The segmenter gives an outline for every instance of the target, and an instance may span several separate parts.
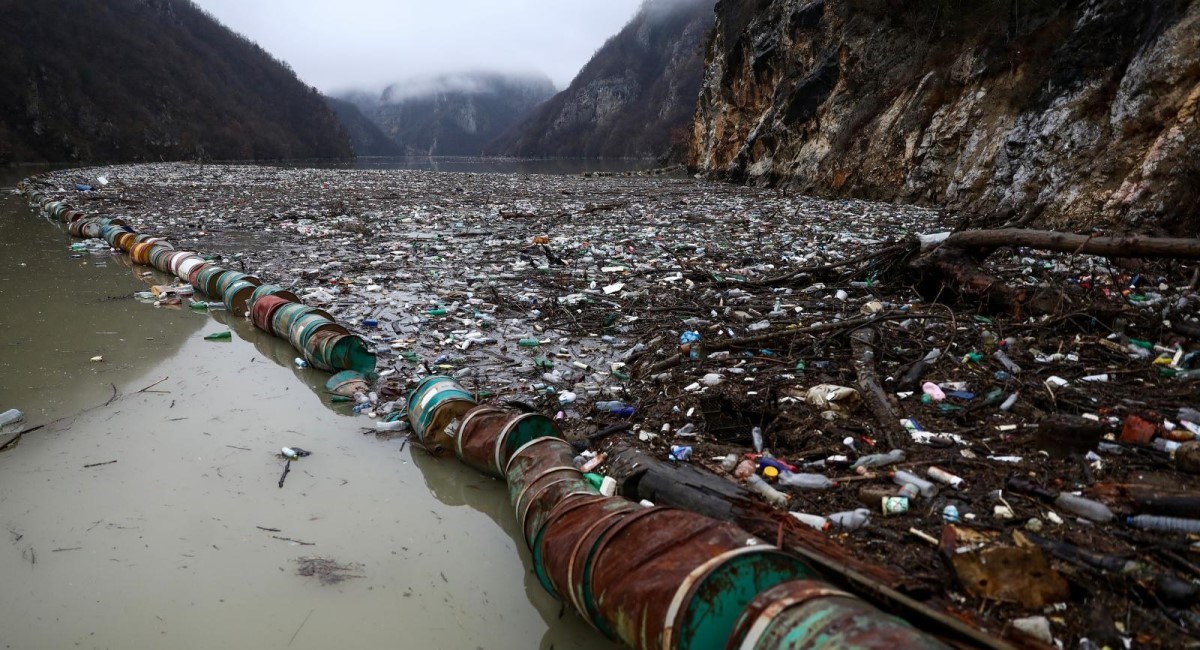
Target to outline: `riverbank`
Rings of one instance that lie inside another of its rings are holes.
[[[597,411],[597,403],[619,401],[632,410],[633,430],[622,437],[663,459],[671,446],[692,446],[692,461],[717,468],[712,459],[752,451],[755,426],[778,457],[796,463],[822,461],[808,471],[844,480],[838,489],[791,492],[788,507],[816,515],[867,506],[876,512],[869,526],[832,536],[862,561],[883,565],[909,594],[933,594],[932,606],[963,616],[987,602],[1000,603],[975,621],[997,633],[1002,619],[1041,615],[1047,604],[1069,602],[1088,607],[1051,610],[1050,630],[1066,639],[1121,639],[1129,630],[1116,616],[1098,621],[1086,608],[1133,612],[1139,630],[1186,620],[1188,598],[1163,609],[1132,605],[1145,575],[1178,575],[1186,585],[1188,567],[1149,547],[1162,548],[1164,534],[1089,523],[1029,496],[1012,496],[1008,479],[1019,474],[1052,491],[1087,490],[1122,514],[1133,512],[1111,485],[1146,484],[1155,489],[1185,481],[1151,440],[1123,440],[1121,426],[1152,411],[1168,417],[1172,431],[1186,431],[1178,408],[1193,405],[1188,383],[1159,373],[1152,346],[1189,352],[1195,341],[1153,325],[1162,306],[1193,304],[1185,267],[1142,267],[1140,280],[1095,258],[1014,251],[989,267],[1015,286],[1084,285],[1095,306],[1123,303],[1123,331],[1114,339],[1117,322],[1072,312],[1042,319],[959,303],[952,309],[923,301],[896,260],[877,253],[905,235],[942,230],[947,223],[933,211],[854,201],[828,202],[688,179],[526,176],[167,165],[142,165],[54,173],[38,179],[38,188],[93,215],[125,216],[139,230],[167,237],[178,248],[225,255],[224,264],[289,287],[376,342],[381,370],[395,370],[383,383],[398,392],[429,372],[452,374],[477,394],[522,401],[556,416],[567,434],[578,440],[625,416]],[[897,490],[884,471],[847,481],[847,463],[896,446],[906,452],[902,467],[922,474],[934,463],[965,479],[962,489],[931,490],[894,517],[879,512],[879,494]],[[847,335],[862,328],[864,312],[879,337],[872,349],[893,408],[908,421],[902,438],[847,396],[844,404],[816,386],[856,386],[859,358]],[[1150,574],[1098,576],[1031,541],[1030,535],[1146,562]],[[1038,426],[1057,414],[1094,417],[1089,452],[1105,434],[1114,439],[1094,457],[1041,451],[1062,442]],[[967,581],[985,562],[943,562],[942,553],[971,558],[990,549],[1019,555],[1019,568],[983,579],[1007,587],[991,589]],[[892,384],[934,347],[945,352],[924,371],[936,390]],[[699,336],[697,362],[671,362],[690,331]],[[1029,601],[1030,566],[1037,566],[1047,590]],[[67,190],[102,174],[109,181],[98,193]],[[1146,355],[1129,351],[1120,336],[1150,344]],[[961,526],[945,526],[951,505]],[[1055,565],[1037,564],[1044,548]],[[991,353],[1004,350],[1013,367]]]

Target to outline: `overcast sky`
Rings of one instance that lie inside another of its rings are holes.
[[[387,84],[413,76],[480,69],[518,72],[541,71],[547,75],[562,90],[607,38],[616,34],[635,13],[642,0],[193,0],[227,26],[255,41],[277,58],[289,63],[303,80],[327,93],[351,89],[379,90]]]

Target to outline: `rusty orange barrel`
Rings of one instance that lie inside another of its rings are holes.
[[[581,522],[563,522],[559,524],[565,529],[560,533],[548,527],[543,535],[544,555],[548,575],[557,592],[563,596],[582,616],[586,622],[612,640],[617,640],[616,635],[599,616],[590,585],[592,564],[598,543],[610,529],[630,517],[642,512],[647,509],[623,498],[606,498],[600,505],[587,507],[589,517]],[[572,529],[566,529],[567,523],[573,524]]]
[[[457,457],[468,465],[480,471],[503,479],[507,464],[515,451],[526,443],[541,437],[563,438],[562,434],[555,423],[544,415],[525,413],[488,406],[481,406],[465,415],[455,440],[455,452]]]
[[[411,427],[427,450],[435,456],[442,456],[451,450],[453,442],[446,430],[455,420],[460,420],[476,403],[470,394],[452,378],[434,375],[426,378],[417,385],[408,397],[409,419]]]
[[[509,488],[511,501],[528,547],[532,550],[534,540],[545,523],[551,511],[564,499],[574,496],[592,496],[600,494],[584,478],[582,473],[575,467],[550,466],[537,468],[527,473],[516,484],[510,483]]]
[[[269,333],[271,332],[271,319],[276,309],[290,302],[280,296],[266,296],[252,302],[251,310],[251,319],[253,324],[259,329]]]
[[[948,650],[948,646],[918,631],[901,619],[888,615],[843,591],[814,580],[798,580],[777,585],[757,595],[740,615],[725,647],[731,649],[762,650],[781,648],[812,648],[882,650],[908,649],[923,650]]]
[[[127,253],[131,249],[137,233],[131,232],[125,232],[116,236],[114,240],[116,246],[115,247]]]
[[[546,537],[548,533],[556,536],[576,529],[579,523],[591,520],[607,498],[600,495],[572,495],[561,499],[548,514],[544,523],[535,535],[531,550],[534,572],[543,588],[555,598],[566,600],[556,589],[549,576],[545,559]],[[581,513],[571,513],[582,508],[591,508]]]
[[[631,515],[609,529],[596,543],[585,592],[591,595],[599,621],[625,643],[637,648],[683,650],[713,647],[713,641],[729,638],[739,616],[756,595],[780,583],[811,577],[812,571],[799,559],[757,539],[735,525],[681,510],[653,508]]]
[[[68,231],[72,236],[77,237],[84,237],[82,230],[83,227],[86,222],[81,220],[80,221],[72,222],[68,227]]]
[[[497,478],[503,478],[502,469],[495,462],[496,455],[495,450],[503,426],[518,412],[489,405],[480,405],[467,412],[464,416],[454,441],[455,455],[463,463],[479,471]]]

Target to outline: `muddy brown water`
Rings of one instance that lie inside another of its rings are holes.
[[[60,226],[35,217],[20,198],[5,192],[0,203],[0,406],[25,411],[28,426],[46,424],[0,456],[0,645],[6,648],[86,647],[91,648],[609,648],[614,647],[543,591],[533,574],[502,483],[483,477],[451,460],[435,461],[397,439],[384,440],[362,430],[372,422],[329,404],[321,394],[326,374],[293,368],[291,346],[224,314],[157,308],[125,298],[148,285],[143,271],[110,254],[72,256],[71,239]],[[298,559],[323,557],[346,566],[353,577],[332,585],[299,574]],[[282,489],[277,485],[283,466],[277,452],[286,444],[314,452],[294,465]],[[232,342],[207,342],[204,335],[232,327]]]

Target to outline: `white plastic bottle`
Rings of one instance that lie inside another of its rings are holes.
[[[19,423],[24,420],[24,416],[22,412],[16,409],[10,409],[0,414],[0,428],[13,424]]]

